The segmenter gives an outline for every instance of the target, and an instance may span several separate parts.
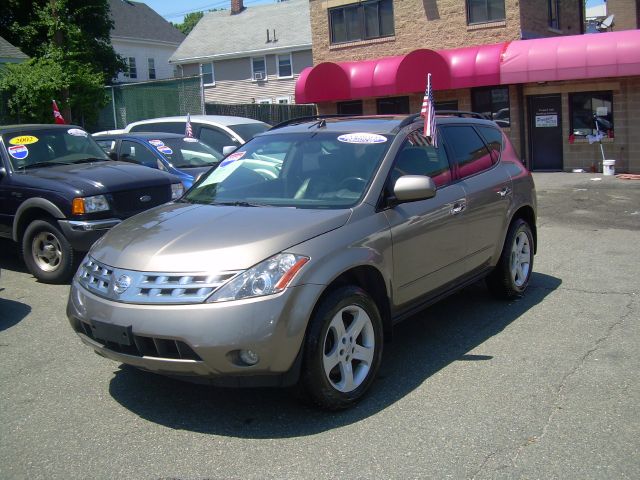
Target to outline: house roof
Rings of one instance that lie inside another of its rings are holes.
[[[29,57],[16,47],[4,39],[5,38],[0,37],[0,58],[21,59],[28,59]]]
[[[206,13],[170,58],[170,63],[193,63],[206,59],[214,59],[218,57],[241,57],[251,54],[290,49],[311,48],[311,32],[308,0],[289,0],[265,5],[248,6],[238,14],[232,15],[229,10]],[[267,30],[269,30],[269,42],[267,42]],[[272,41],[274,29],[276,41]]]
[[[114,27],[111,33],[111,38],[115,37],[146,40],[178,44],[183,41],[185,37],[181,32],[162,17],[156,12],[144,3],[127,0],[109,0],[109,4]]]

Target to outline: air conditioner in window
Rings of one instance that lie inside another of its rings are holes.
[[[260,81],[264,80],[265,76],[266,75],[262,72],[254,72],[253,75],[253,79],[256,81]]]

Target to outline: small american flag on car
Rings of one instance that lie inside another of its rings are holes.
[[[433,92],[431,84],[431,73],[429,73],[427,79],[427,87],[424,96],[420,115],[424,118],[424,136],[430,138],[433,146],[437,148],[437,133],[435,115],[435,109],[433,97]]]
[[[193,138],[193,131],[190,119],[190,114],[188,114],[187,117],[185,129],[185,136],[189,138]]]

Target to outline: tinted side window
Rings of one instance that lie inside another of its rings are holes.
[[[503,147],[503,135],[501,131],[492,127],[488,127],[482,126],[477,128],[484,139],[492,154],[493,163],[497,163],[500,157],[501,152]]]
[[[394,167],[391,173],[391,177],[392,185],[400,176],[407,175],[425,175],[429,176],[433,179],[436,186],[441,186],[450,182],[451,178],[451,172],[446,152],[443,147],[435,148],[428,144],[427,140],[422,134],[420,130],[416,130],[408,135],[396,158]]]
[[[204,143],[217,150],[222,152],[224,146],[235,146],[237,143],[226,133],[212,127],[207,126],[203,126],[200,131],[199,139]]]
[[[131,128],[130,132],[156,132],[175,133],[179,134],[184,135],[186,122],[164,122],[160,123],[152,123],[137,125]]]
[[[113,151],[115,147],[115,140],[102,140],[96,139],[96,143],[107,153],[109,153]]]
[[[492,167],[493,161],[490,153],[477,133],[474,128],[469,125],[461,125],[459,126],[448,126],[441,129],[447,142],[453,152],[454,162],[457,166],[458,176],[461,178],[467,177],[488,169]]]
[[[122,141],[120,149],[120,159],[123,161],[127,161],[143,165],[154,168],[157,168],[157,160],[153,153],[146,147],[135,142],[127,141]]]

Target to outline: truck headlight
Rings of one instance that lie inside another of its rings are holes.
[[[283,291],[289,284],[299,270],[309,261],[309,257],[287,253],[281,253],[270,258],[245,271],[214,292],[207,301],[209,303],[236,300],[274,294]]]
[[[72,200],[72,214],[77,215],[102,211],[106,211],[110,209],[109,203],[104,195],[95,195],[97,196],[85,197],[77,197]]]

